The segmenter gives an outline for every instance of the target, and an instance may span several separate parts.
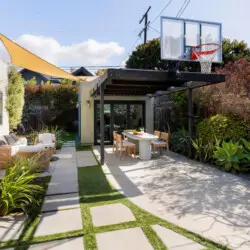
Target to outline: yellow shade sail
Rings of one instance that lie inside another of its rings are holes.
[[[0,34],[0,39],[3,43],[9,54],[10,55],[12,64],[22,68],[28,69],[32,71],[51,76],[61,78],[67,79],[75,81],[79,81],[79,79],[65,71],[46,61],[20,46],[6,37],[4,35]]]

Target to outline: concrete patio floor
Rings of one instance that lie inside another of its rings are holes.
[[[188,159],[182,156],[170,152],[164,155],[159,158],[144,162],[137,159],[126,157],[121,161],[112,151],[112,147],[105,147],[105,164],[103,168],[105,173],[109,180],[116,188],[122,192],[134,203],[153,214],[184,228],[199,234],[212,240],[228,246],[232,248],[241,250],[250,249],[250,182],[234,175],[220,171],[215,168]],[[99,155],[99,147],[95,147],[94,153]]]

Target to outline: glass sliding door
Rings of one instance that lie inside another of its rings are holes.
[[[129,114],[130,112],[129,121],[129,129],[135,129],[143,127],[145,127],[144,122],[144,116],[143,105],[141,104],[130,104],[129,107],[130,107]]]
[[[120,131],[124,130],[128,128],[128,124],[127,113],[128,115],[127,108],[128,110],[127,104],[113,104],[113,130],[116,131]]]
[[[109,144],[112,142],[111,133],[111,105],[109,104],[104,104],[104,140],[105,144]],[[97,104],[96,106],[95,115],[96,113],[95,126],[95,143],[100,144],[100,104]]]
[[[105,134],[104,136],[105,140],[105,144],[112,144],[113,140],[113,131],[121,132],[127,129],[135,129],[143,127],[145,128],[145,103],[142,101],[105,101],[104,108],[104,122]],[[95,144],[100,144],[100,105],[99,101],[95,101],[95,126],[94,131],[95,135]]]

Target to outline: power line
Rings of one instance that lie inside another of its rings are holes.
[[[168,7],[172,2],[174,0],[170,0],[164,7],[160,13],[155,17],[151,23],[152,25],[161,15]]]
[[[161,34],[161,32],[156,29],[150,25],[149,24],[149,28],[150,28],[157,33]]]
[[[191,0],[188,0],[187,4],[186,5],[182,11],[179,15],[180,18],[184,12],[189,4],[190,4]]]
[[[121,67],[121,65],[125,59],[129,56],[131,51],[132,51],[137,43],[141,38],[140,35],[136,40],[131,48],[127,54],[123,59],[120,64]]]
[[[179,16],[181,12],[188,0],[185,0],[183,4],[179,10],[176,16],[177,18]]]

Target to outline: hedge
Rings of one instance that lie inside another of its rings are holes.
[[[249,120],[244,119],[240,117],[233,115],[228,115],[218,114],[216,115],[211,117],[200,122],[197,127],[197,133],[198,137],[202,139],[203,143],[206,144],[209,142],[214,142],[216,139],[221,140],[227,141],[231,140],[236,142],[243,138],[249,139],[249,134],[250,124]]]

